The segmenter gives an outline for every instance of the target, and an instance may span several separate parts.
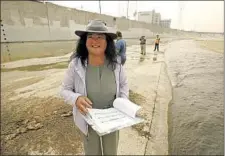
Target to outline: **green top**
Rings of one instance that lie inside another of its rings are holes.
[[[108,61],[105,61],[104,65],[98,66],[93,66],[89,64],[88,64],[86,72],[86,80],[87,96],[92,102],[93,103],[92,107],[95,108],[100,109],[112,107],[114,99],[116,98],[116,82],[115,78],[114,71],[107,67]]]

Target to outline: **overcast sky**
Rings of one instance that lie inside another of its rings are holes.
[[[129,1],[129,7],[128,14],[130,19],[135,19],[134,15],[135,10],[140,11],[150,11],[154,9],[157,12],[161,13],[161,19],[170,19],[172,20],[171,24],[171,28],[189,30],[208,32],[224,32],[224,2],[222,1],[163,1]],[[113,16],[119,17],[127,15],[127,11],[128,1],[101,1],[101,13]],[[99,13],[99,1],[54,1],[52,3],[72,8],[81,9],[86,11],[95,12]],[[183,8],[181,13],[180,8]]]

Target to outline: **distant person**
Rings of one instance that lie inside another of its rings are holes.
[[[140,39],[141,53],[142,55],[146,55],[146,41],[145,36],[142,36]]]
[[[155,44],[154,52],[157,48],[157,51],[159,51],[159,44],[160,40],[159,35],[156,35]]]
[[[126,61],[126,42],[123,38],[122,40],[122,33],[119,31],[117,31],[116,34],[117,35],[116,48],[117,54],[120,56],[121,60],[121,64],[124,65]]]

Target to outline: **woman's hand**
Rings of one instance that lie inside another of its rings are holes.
[[[88,112],[87,108],[92,108],[92,102],[85,96],[79,96],[77,99],[75,104],[79,111],[84,115]]]

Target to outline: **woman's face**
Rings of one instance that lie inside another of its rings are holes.
[[[89,33],[88,32],[87,37],[86,46],[88,50],[89,54],[96,55],[103,55],[105,52],[107,45],[106,36],[105,34]]]

